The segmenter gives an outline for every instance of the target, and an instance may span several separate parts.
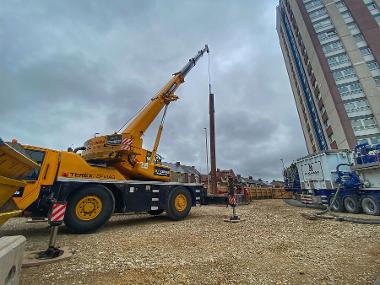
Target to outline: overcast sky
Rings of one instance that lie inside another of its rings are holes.
[[[223,169],[234,169],[236,173],[269,179],[281,177],[281,157],[287,163],[307,153],[275,27],[275,9],[278,1],[241,0],[237,1],[174,0],[148,1],[30,1],[0,0],[0,137],[6,140],[17,138],[18,142],[63,150],[70,146],[80,146],[96,132],[108,134],[117,130],[169,80],[172,74],[180,69],[205,43],[209,44],[211,52],[210,63],[213,90],[215,94],[217,166]],[[177,93],[181,99],[169,106],[165,127],[158,152],[168,161],[194,165],[202,172],[206,172],[206,157],[204,127],[208,127],[208,59],[206,55],[189,74]],[[151,148],[157,128],[156,122],[144,136],[144,146]]]

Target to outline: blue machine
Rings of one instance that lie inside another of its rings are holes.
[[[295,198],[300,200],[306,204],[317,204],[328,205],[339,188],[339,194],[331,208],[335,211],[345,211],[353,213],[359,213],[363,212],[370,215],[380,215],[380,144],[372,145],[365,143],[355,147],[354,151],[341,150],[339,151],[326,151],[301,158],[284,170],[285,189],[294,193]]]

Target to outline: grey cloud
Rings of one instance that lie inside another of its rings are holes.
[[[280,178],[281,158],[288,162],[304,154],[306,150],[275,30],[275,7],[278,1],[226,1],[173,1],[142,1],[40,1],[36,2],[14,1],[2,1],[0,12],[0,117],[3,123],[0,127],[0,136],[7,140],[16,137],[22,142],[61,149],[80,145],[96,132],[107,133],[115,131],[162,87],[174,71],[178,71],[206,42],[211,46],[211,72],[216,101],[217,160],[219,168],[234,168],[237,173],[266,178]],[[179,161],[196,166],[205,172],[204,127],[208,126],[208,100],[207,57],[200,60],[176,94],[182,99],[170,105],[159,152],[169,161]],[[147,147],[152,147],[159,117],[145,135],[144,141]]]

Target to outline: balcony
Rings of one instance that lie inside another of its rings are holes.
[[[351,34],[354,35],[361,33],[361,31],[356,27],[352,28],[349,28]]]
[[[337,55],[343,52],[345,52],[344,48],[342,46],[341,48],[333,50],[327,51],[329,52],[324,52],[325,56],[328,57]]]
[[[342,100],[345,101],[352,100],[356,99],[365,98],[365,94],[361,91],[360,92],[354,93],[349,93],[342,95],[341,96]]]
[[[330,66],[330,70],[333,71],[339,69],[349,67],[353,65],[348,61],[347,62],[339,63],[335,65],[328,65]]]
[[[356,111],[347,112],[348,117],[351,118],[362,116],[372,115],[372,113],[369,109],[369,108],[361,110],[360,109]]]
[[[319,39],[321,45],[322,45],[332,42],[339,40],[339,37],[337,35],[333,35],[322,39]]]
[[[375,77],[380,76],[380,69],[374,69],[376,70],[372,70],[371,72],[374,78]]]
[[[313,26],[316,33],[318,33],[329,30],[329,29],[333,29],[335,27],[331,24],[330,24],[323,26],[319,27],[315,27]]]
[[[358,130],[354,130],[355,137],[356,136],[363,136],[374,135],[379,133],[379,129],[378,128],[374,126],[373,128]]]
[[[356,44],[358,48],[366,47],[367,45],[367,43],[363,40],[356,43]]]
[[[362,54],[364,61],[368,62],[371,61],[373,61],[375,59],[373,55],[371,54],[367,54],[369,55],[365,55],[363,56]]]
[[[370,13],[374,16],[378,15],[380,13],[379,9],[376,8],[376,9],[371,10]]]
[[[351,83],[357,81],[358,81],[358,79],[356,75],[353,75],[349,77],[344,77],[335,79],[335,82],[338,84],[346,84]]]
[[[325,6],[321,3],[319,3],[313,6],[311,6],[307,8],[306,9],[307,12],[310,13],[319,9]]]
[[[311,22],[313,23],[318,21],[321,20],[325,19],[329,17],[330,16],[326,13],[327,14],[320,15],[314,18],[310,18]]]

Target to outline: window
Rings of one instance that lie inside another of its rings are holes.
[[[359,30],[359,29],[356,23],[352,22],[350,23],[348,23],[347,26],[350,31],[352,34],[357,30]]]
[[[325,19],[314,23],[313,26],[315,30],[318,30],[332,25],[332,23],[330,19]]]
[[[362,130],[363,128],[361,120],[352,120],[351,123],[353,129],[356,130]]]
[[[380,142],[380,136],[376,135],[378,136],[367,137],[361,138],[359,139],[358,137],[358,145],[359,143],[363,143],[367,142],[369,144],[374,144],[372,145],[379,144]]]
[[[338,85],[338,89],[341,96],[350,95],[348,94],[353,94],[357,93],[362,92],[362,90],[361,86],[359,82],[352,82],[354,83],[344,84]]]
[[[310,13],[309,16],[311,20],[327,15],[327,12],[325,8],[324,8],[317,10]]]
[[[380,142],[380,136],[375,136],[370,138],[372,144],[379,144]]]
[[[321,0],[313,0],[305,4],[305,8],[308,10],[310,10],[317,6],[322,5]]]
[[[45,152],[36,150],[24,149],[26,155],[41,166],[42,166],[43,161],[45,156]],[[37,180],[40,172],[40,168],[36,169],[35,169],[30,172],[21,179],[25,180]]]
[[[374,15],[375,21],[377,21],[377,22],[380,26],[380,14],[375,16]]]
[[[363,139],[358,139],[357,144],[359,145],[360,144],[369,143],[368,139],[366,138],[361,138]]]
[[[352,77],[356,75],[354,69],[352,67],[348,67],[350,68],[347,68],[339,70],[333,72],[333,76],[335,80],[339,80],[348,78]]]
[[[362,111],[368,110],[369,108],[369,106],[367,100],[363,99],[365,100],[354,101],[346,103],[344,105],[345,108],[347,113]]]
[[[332,57],[327,58],[329,66],[331,67],[342,64],[349,62],[348,56],[344,53],[344,54],[337,55]]]
[[[322,48],[325,54],[334,51],[338,50],[343,49],[343,46],[341,41],[337,41],[335,42],[326,44],[322,46]]]
[[[328,136],[329,143],[331,143],[335,140],[333,134],[330,134],[330,136]]]
[[[376,86],[380,87],[380,76],[376,76],[378,77],[374,77],[374,78],[376,85]]]
[[[371,116],[367,117],[358,119],[351,120],[351,124],[354,130],[354,131],[358,131],[366,129],[372,129],[376,127],[376,124],[373,116]]]
[[[372,11],[377,9],[377,7],[375,3],[370,3],[372,4],[367,5],[369,11]]]
[[[363,119],[363,123],[365,128],[368,129],[370,129],[376,127],[376,125],[375,121],[373,117],[371,117]]]
[[[357,34],[353,36],[355,41],[358,43],[359,42],[364,41],[364,38],[362,34],[360,33],[361,34]]]
[[[371,69],[371,71],[379,69],[379,66],[377,62],[375,61],[370,61],[372,62],[368,62],[367,65],[370,71]]]
[[[372,54],[372,50],[371,52],[370,48],[366,47],[362,47],[361,49],[360,47],[360,51],[362,55],[363,56],[364,56]]]
[[[344,4],[343,1],[337,1],[335,4],[338,9],[342,8],[346,8],[345,2]]]
[[[348,22],[352,22],[353,20],[353,19],[350,12],[348,11],[346,11],[342,13],[341,14],[343,18],[346,23]]]
[[[325,32],[318,33],[318,37],[320,41],[323,41],[336,36],[337,35],[335,31],[336,30],[331,30],[329,31],[323,31]]]

